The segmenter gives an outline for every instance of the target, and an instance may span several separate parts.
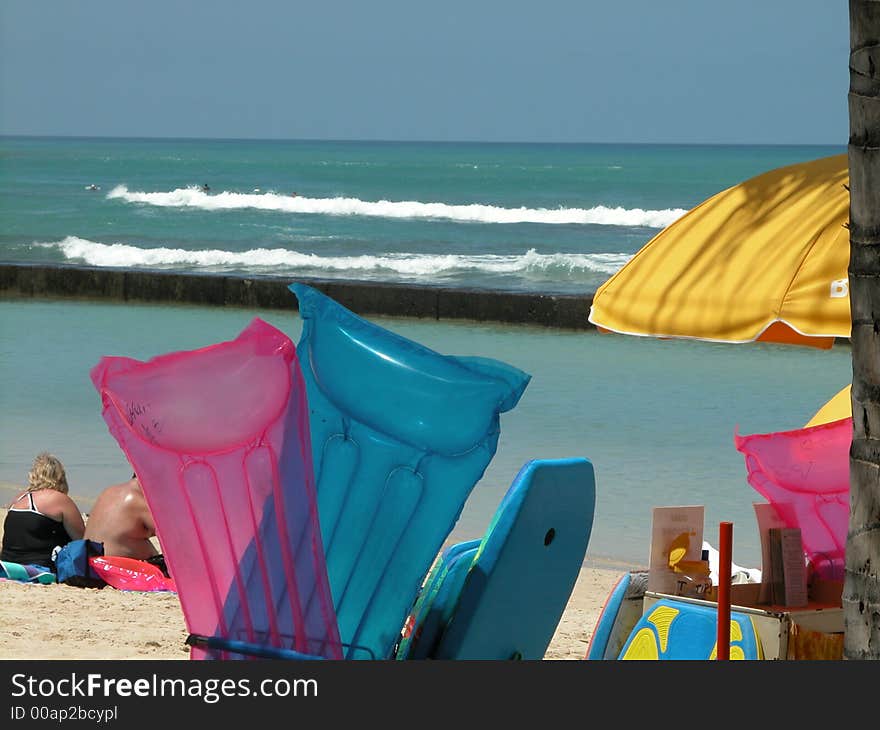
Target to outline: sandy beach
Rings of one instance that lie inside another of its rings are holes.
[[[89,589],[57,584],[51,585],[26,584],[0,579],[0,622],[6,629],[0,633],[0,660],[33,659],[188,659],[189,650],[185,643],[187,632],[178,597],[173,593],[120,591],[108,586],[102,589]],[[623,570],[610,567],[596,567],[587,565],[581,570],[568,604],[546,653],[544,659],[583,659],[593,630],[606,598]],[[0,527],[6,511],[0,512]]]

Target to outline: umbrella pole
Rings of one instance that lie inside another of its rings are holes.
[[[730,599],[732,552],[732,534],[733,526],[731,522],[721,522],[719,537],[718,598],[717,655],[717,660],[730,660]]]

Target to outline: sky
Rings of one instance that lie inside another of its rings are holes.
[[[45,0],[0,0],[0,135],[627,143],[847,144],[849,23],[847,4],[822,0],[739,0],[731,4],[695,0],[600,2],[593,0],[447,0],[429,3],[416,0],[170,0],[144,2]]]

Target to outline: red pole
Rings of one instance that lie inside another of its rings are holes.
[[[717,650],[717,660],[730,660],[730,599],[732,552],[732,538],[733,524],[729,522],[720,522],[718,582],[718,603]]]

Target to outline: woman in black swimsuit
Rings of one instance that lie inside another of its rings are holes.
[[[54,550],[72,540],[81,539],[84,533],[84,523],[81,513],[68,494],[68,486],[64,467],[58,459],[44,451],[36,457],[28,476],[28,488],[10,506],[5,519],[0,560],[22,564],[35,564],[54,570]]]

